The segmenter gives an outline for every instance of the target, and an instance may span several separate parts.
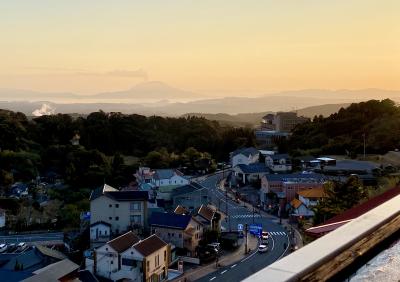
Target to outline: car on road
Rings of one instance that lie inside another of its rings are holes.
[[[268,250],[268,246],[263,244],[261,244],[260,246],[259,244],[258,251],[258,252],[263,253],[267,252]]]
[[[0,243],[0,253],[2,253],[6,251],[7,249],[7,244],[2,243],[1,245]]]
[[[28,245],[24,242],[20,242],[22,243],[18,243],[17,247],[17,251],[21,252],[28,248]]]
[[[220,249],[220,243],[214,242],[216,243],[211,243],[207,245],[212,248],[218,253]]]
[[[261,240],[264,244],[264,242],[268,243],[269,235],[270,234],[266,231],[262,231],[261,238]]]

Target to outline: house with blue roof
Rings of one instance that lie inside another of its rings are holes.
[[[241,182],[242,184],[246,184],[254,182],[259,180],[265,175],[270,173],[270,169],[263,163],[257,163],[252,163],[247,165],[243,164],[236,165],[233,169],[234,174],[237,180]]]
[[[281,173],[286,172],[284,173],[291,172],[292,170],[292,165],[291,160],[288,154],[274,154],[272,155],[266,155],[265,158],[265,162],[266,166],[272,170],[274,172]]]
[[[169,213],[153,212],[150,219],[151,233],[156,235],[166,242],[171,244],[185,252],[187,256],[197,257],[196,248],[199,244],[199,242],[203,237],[203,232],[204,228],[203,224],[191,215],[178,214],[174,213]]]
[[[248,165],[259,161],[259,159],[260,151],[253,147],[249,147],[247,148],[241,148],[231,152],[230,157],[232,167],[234,167],[240,164]]]

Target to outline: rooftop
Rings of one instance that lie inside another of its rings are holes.
[[[259,152],[256,148],[252,147],[247,147],[249,148],[241,148],[236,150],[232,152],[232,156],[239,155],[237,154],[242,154],[248,157],[248,156],[253,155],[259,154]]]
[[[191,215],[183,215],[172,213],[153,212],[150,219],[150,225],[154,226],[165,227],[173,228],[178,229],[186,229],[192,217]]]
[[[293,173],[291,174],[268,174],[264,177],[266,177],[268,181],[280,181],[285,182],[294,181],[307,180],[315,179],[320,181],[326,178],[323,175],[315,173]]]
[[[214,216],[215,212],[213,209],[205,205],[201,205],[198,211],[198,214],[205,219],[211,222]]]
[[[317,187],[315,188],[307,189],[299,191],[297,194],[300,195],[305,198],[320,198],[327,197],[327,196],[323,187]]]
[[[22,281],[28,282],[32,282],[53,281],[59,281],[64,277],[73,272],[78,270],[79,266],[68,259],[64,259],[64,260],[51,264],[34,272],[35,275],[28,278]]]
[[[295,209],[299,208],[302,204],[303,203],[299,200],[295,198],[291,201],[290,205],[291,203],[291,206],[295,208]]]
[[[243,173],[268,173],[271,171],[266,166],[264,163],[252,163],[248,165],[242,164],[237,165]]]
[[[119,253],[123,252],[124,251],[135,244],[141,240],[131,231],[130,231],[106,243],[109,245],[116,251]]]
[[[135,249],[145,257],[147,257],[148,256],[167,245],[168,244],[161,239],[156,235],[154,234],[149,237],[137,243],[133,246]]]
[[[117,201],[125,201],[144,200],[148,200],[148,191],[134,191],[130,190],[126,191],[121,191],[114,188],[106,184],[104,184],[104,186],[92,190],[90,197],[90,201],[94,200],[101,196],[105,196],[113,199]]]

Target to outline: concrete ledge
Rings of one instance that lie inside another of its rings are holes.
[[[358,257],[379,242],[390,236],[400,228],[400,196],[397,196],[363,215],[315,241],[265,268],[245,280],[253,282],[260,281],[317,281],[326,280],[333,276],[350,264]]]

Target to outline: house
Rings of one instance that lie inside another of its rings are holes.
[[[106,184],[98,189],[93,190],[90,196],[90,224],[97,227],[99,231],[106,231],[105,223],[110,225],[111,235],[117,235],[130,230],[135,230],[135,232],[140,233],[145,229],[147,229],[148,209],[148,191],[120,191]],[[101,222],[103,225],[102,229],[99,228]],[[102,235],[106,235],[103,232]]]
[[[186,250],[188,256],[196,257],[196,248],[203,236],[203,226],[201,222],[195,218],[190,215],[184,215],[172,213],[153,213],[150,221],[151,229],[151,233],[155,234],[166,242],[171,244],[183,250]]]
[[[208,204],[208,189],[194,182],[191,184],[179,187],[177,187],[173,190],[171,196],[174,207],[179,205],[190,211],[192,211],[197,208],[204,204]]]
[[[288,203],[292,201],[296,196],[299,191],[318,187],[322,187],[325,181],[325,177],[323,175],[315,173],[294,173],[290,174],[268,174],[264,175],[261,179],[260,201],[263,206],[266,206],[270,204],[271,200],[268,196],[271,193],[277,195]]]
[[[298,192],[298,198],[294,198],[290,203],[293,211],[291,215],[293,216],[310,217],[314,216],[314,212],[312,208],[317,205],[320,200],[327,197],[323,187],[317,187],[315,188],[302,190]]]
[[[96,247],[102,245],[107,242],[111,239],[111,224],[107,222],[102,221],[98,221],[91,224],[90,225],[90,239],[91,245],[92,247]]]
[[[212,208],[206,205],[201,205],[196,214],[194,217],[200,222],[203,224],[204,228],[209,230],[220,231],[221,229],[221,214]]]
[[[259,152],[256,148],[252,147],[248,147],[250,148],[245,148],[239,149],[231,153],[231,163],[232,167],[234,167],[240,164],[248,165],[252,163],[255,163],[259,161]]]
[[[186,214],[190,214],[190,212],[182,206],[180,205],[176,206],[176,207],[174,211],[175,214],[185,215]]]
[[[265,158],[265,162],[266,166],[272,170],[274,172],[282,173],[283,172],[288,172],[292,171],[292,164],[288,154],[274,154],[272,155],[266,155]]]
[[[1,228],[5,227],[6,221],[6,212],[5,210],[0,208],[0,228]]]
[[[385,192],[366,201],[352,208],[347,210],[340,214],[326,221],[322,224],[309,228],[305,231],[307,235],[314,237],[320,237],[332,231],[364,214],[373,209],[395,197],[400,196],[400,187],[398,186],[390,189]]]
[[[183,173],[176,169],[158,169],[152,170],[147,167],[140,167],[135,175],[139,185],[146,183],[152,185],[153,187],[174,186],[179,186],[186,185],[190,183],[189,178],[185,177]]]
[[[266,167],[266,165],[262,163],[252,163],[248,165],[242,164],[240,164],[234,167],[233,170],[235,176],[241,183],[246,184],[251,183],[260,179],[265,175],[270,173],[270,169]]]
[[[35,274],[35,272],[49,265],[66,259],[66,256],[62,253],[54,249],[51,249],[41,245],[35,244],[30,248],[20,253],[0,253],[0,260],[1,261],[0,268],[0,281],[7,281],[11,282],[15,281],[20,281],[28,278]],[[20,271],[15,268],[17,264],[21,269]],[[49,281],[47,280],[38,280],[41,281]]]
[[[80,266],[69,260],[66,258],[60,261],[49,265],[33,272],[34,275],[21,281],[26,282],[32,282],[53,281],[80,281],[77,280],[79,276],[78,271]]]
[[[155,235],[153,235],[141,241],[134,233],[130,231],[108,242],[102,246],[94,250],[92,257],[86,259],[86,269],[99,276],[114,281],[126,280],[133,281],[165,281],[168,274],[168,267],[170,259],[170,250],[168,244]]]

